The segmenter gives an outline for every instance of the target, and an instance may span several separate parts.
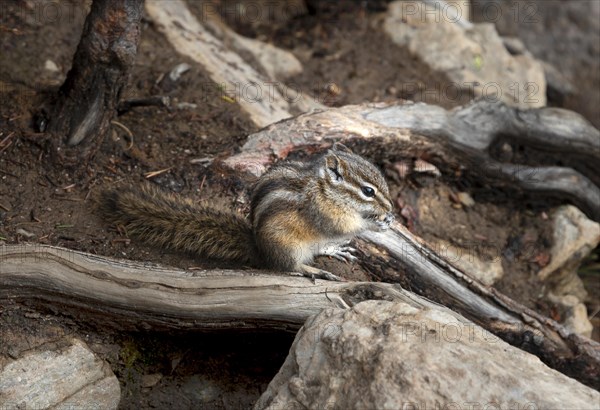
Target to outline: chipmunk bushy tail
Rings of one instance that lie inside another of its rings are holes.
[[[257,253],[251,225],[246,219],[232,212],[224,212],[196,204],[185,198],[165,192],[146,183],[140,188],[121,188],[116,190],[103,192],[99,199],[98,209],[102,217],[108,222],[124,227],[128,235],[158,247],[189,253],[201,257],[217,259],[253,266],[257,265]]]

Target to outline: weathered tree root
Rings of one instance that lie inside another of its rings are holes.
[[[345,308],[370,299],[401,301],[417,307],[434,307],[449,310],[392,284],[380,283],[353,283],[318,281],[314,284],[310,279],[248,271],[226,271],[220,270],[197,272],[165,269],[159,266],[111,259],[55,247],[40,245],[32,246],[8,245],[0,248],[0,300],[21,300],[34,305],[58,309],[86,322],[94,322],[122,330],[144,330],[187,329],[192,330],[261,329],[297,330],[308,317],[327,307]],[[600,372],[600,344],[570,333],[560,325],[479,284],[444,262],[408,236],[393,231],[385,234],[368,234],[365,239],[388,250],[392,257],[388,261],[393,267],[401,256],[415,287],[427,289],[424,294],[441,303],[452,306],[456,311],[513,344],[539,356],[550,366],[597,389]]]
[[[377,246],[373,250],[394,270],[404,272],[403,282],[410,283],[411,290],[438,303],[451,308],[511,344],[538,356],[548,365],[596,389],[600,389],[600,344],[589,339],[573,333],[560,324],[524,306],[493,288],[484,285],[454,267],[417,240],[408,230],[398,225],[394,229],[384,233],[365,233],[362,238]],[[388,282],[401,281],[399,277],[385,277]],[[389,256],[381,256],[381,249],[386,250]],[[364,261],[367,265],[373,261]]]
[[[224,161],[226,167],[256,175],[260,175],[271,161],[285,158],[292,150],[305,149],[340,140],[351,145],[355,143],[361,153],[378,160],[401,157],[426,158],[450,178],[458,172],[484,186],[508,190],[516,195],[526,195],[540,200],[552,198],[573,203],[594,220],[600,221],[600,132],[580,115],[563,109],[549,108],[525,110],[509,107],[503,103],[479,99],[464,107],[449,111],[437,106],[418,103],[373,104],[350,106],[305,114],[290,120],[274,124],[249,137],[241,153]],[[524,164],[519,162],[525,154],[527,158]]]

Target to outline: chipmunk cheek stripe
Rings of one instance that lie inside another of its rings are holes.
[[[382,209],[386,210],[385,209],[388,207],[385,205],[389,203],[389,201],[386,197],[379,193],[375,196],[376,202]]]
[[[363,183],[361,179],[354,177],[347,185],[346,183],[346,188],[350,190],[353,194],[353,198],[359,201],[365,201],[364,194],[363,196],[362,189]]]
[[[364,201],[362,195],[359,190],[353,185],[346,184],[343,188],[348,196],[358,203]]]

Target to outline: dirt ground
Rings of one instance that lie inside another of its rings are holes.
[[[197,160],[231,155],[256,128],[234,103],[229,102],[196,63],[177,54],[150,21],[144,20],[138,55],[124,99],[168,94],[174,101],[197,104],[195,109],[176,109],[152,107],[134,109],[116,119],[134,134],[132,147],[122,126],[114,126],[94,159],[75,173],[64,169],[45,153],[43,137],[33,132],[32,117],[40,105],[64,80],[82,28],[87,9],[78,2],[60,1],[53,15],[45,1],[18,1],[1,4],[0,30],[0,242],[10,244],[26,242],[49,244],[113,257],[156,262],[182,268],[216,266],[212,263],[169,253],[131,241],[111,226],[106,226],[93,212],[93,197],[99,192],[119,184],[138,184],[146,180],[201,202],[209,200],[243,213],[247,211],[247,187],[233,176],[224,176]],[[86,325],[82,318],[64,317],[52,311],[38,311],[19,301],[0,307],[0,362],[41,344],[44,340],[71,335],[79,336],[110,363],[122,385],[122,408],[194,408],[194,403],[202,403],[209,408],[247,408],[257,399],[283,362],[294,336],[287,334],[251,334],[243,338],[219,334],[113,334]],[[380,3],[341,1],[286,20],[257,25],[235,20],[227,22],[241,33],[264,40],[294,52],[304,65],[304,72],[289,82],[334,106],[367,101],[383,101],[401,98],[414,99],[453,107],[465,101],[438,100],[435,95],[405,94],[403,85],[410,81],[430,89],[448,82],[444,75],[429,70],[406,51],[391,44],[378,28]],[[456,181],[452,186],[430,177],[421,176],[399,183],[392,181],[392,190],[405,209],[421,210],[420,214],[403,213],[405,222],[424,239],[443,238],[462,247],[477,242],[483,255],[491,249],[501,249],[506,276],[496,286],[522,303],[555,317],[555,313],[534,274],[546,263],[543,257],[552,243],[547,218],[548,209],[510,200],[490,201],[473,190],[474,207],[462,207],[453,200],[457,191],[472,189]],[[371,277],[359,267],[321,261],[326,267],[354,280]],[[193,67],[178,82],[169,84],[159,80],[175,66],[184,61]],[[342,93],[327,97],[327,84],[337,84]],[[149,385],[149,375],[158,375],[156,383]],[[199,2],[191,2],[192,8],[198,12]],[[146,178],[153,171],[164,171],[151,178]]]

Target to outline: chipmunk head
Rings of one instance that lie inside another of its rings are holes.
[[[336,143],[323,157],[319,167],[319,175],[325,184],[333,188],[337,202],[343,212],[353,213],[361,219],[363,229],[379,231],[387,230],[394,219],[392,211],[393,207],[387,184],[380,171],[370,162],[358,155],[342,144]]]

